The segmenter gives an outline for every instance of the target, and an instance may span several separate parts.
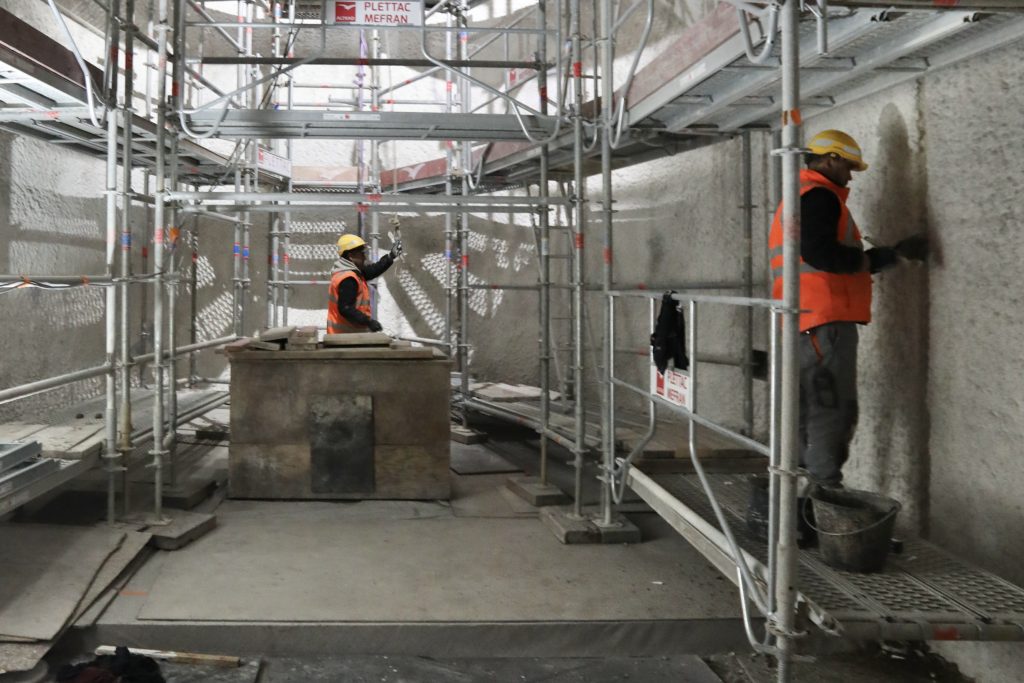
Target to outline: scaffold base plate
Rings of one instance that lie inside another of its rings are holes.
[[[604,526],[595,523],[592,511],[586,509],[581,517],[576,517],[571,507],[552,507],[544,507],[540,512],[540,519],[555,535],[564,544],[617,544],[638,543],[643,539],[639,528],[620,514],[613,515],[612,525]]]

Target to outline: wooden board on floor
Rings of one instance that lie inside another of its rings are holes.
[[[41,431],[48,426],[44,424],[29,423],[16,421],[4,424],[0,424],[0,441],[5,443],[10,442],[26,440],[32,435]]]
[[[94,421],[49,427],[33,435],[33,439],[39,441],[42,445],[42,455],[49,458],[68,459],[79,459],[95,454],[101,449],[103,437],[95,438],[103,431],[104,426]]]
[[[0,547],[4,548],[4,581],[0,583],[0,634],[40,640],[51,640],[59,633],[78,606],[104,564],[125,539],[125,532],[104,527],[88,528],[33,524],[8,524],[0,525]]]

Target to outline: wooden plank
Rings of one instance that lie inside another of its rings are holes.
[[[9,442],[25,440],[25,438],[44,429],[49,425],[16,421],[4,424],[0,424],[0,442]]]
[[[277,327],[268,329],[263,331],[258,335],[258,339],[265,342],[280,341],[286,341],[291,333],[296,330],[296,326],[286,326],[282,327]]]
[[[315,351],[290,351],[274,352],[246,350],[232,353],[232,362],[268,360],[329,360],[338,359],[355,360],[359,359],[388,360],[404,360],[415,359],[420,360],[437,358],[442,359],[447,358],[442,354],[436,355],[434,349],[424,348],[393,349],[385,347],[357,347],[353,348],[341,348],[319,349]]]
[[[393,343],[389,335],[382,333],[352,333],[350,334],[327,334],[324,338],[324,347],[331,347],[372,346],[387,346]]]
[[[42,444],[42,456],[50,458],[65,458],[68,453],[76,452],[74,458],[79,459],[85,454],[90,454],[95,450],[99,449],[100,443],[96,442],[78,451],[73,450],[79,445],[95,436],[104,429],[103,425],[91,422],[81,424],[61,425],[50,427],[32,436]]]
[[[98,454],[102,451],[105,440],[105,435],[102,430],[99,434],[86,439],[67,450],[63,452],[49,457],[56,457],[65,460],[78,460]]]
[[[216,349],[218,353],[238,353],[244,351],[252,340],[247,337],[243,337],[231,342],[230,342]]]

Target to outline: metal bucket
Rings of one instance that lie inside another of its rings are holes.
[[[816,488],[810,495],[812,501],[821,558],[830,566],[844,570],[860,572],[876,572],[883,570],[890,547],[890,541],[896,518],[901,506],[898,501],[872,492],[848,489]]]

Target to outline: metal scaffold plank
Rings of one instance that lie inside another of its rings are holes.
[[[800,600],[809,606],[812,621],[829,633],[856,639],[985,640],[1024,640],[1024,590],[988,572],[965,563],[924,540],[911,539],[900,554],[890,557],[884,572],[862,573],[838,570],[826,565],[815,548],[798,551]],[[691,475],[647,475],[637,468],[630,469],[629,486],[734,582],[736,567],[700,483]],[[736,475],[710,475],[711,486],[752,566],[760,573],[766,565],[767,552],[764,541],[749,532],[744,522],[749,495],[746,478]]]

